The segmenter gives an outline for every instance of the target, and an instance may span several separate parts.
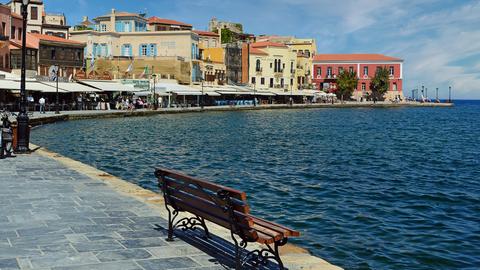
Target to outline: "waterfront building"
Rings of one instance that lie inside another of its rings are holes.
[[[267,36],[263,35],[258,37],[257,38],[257,42],[270,42],[281,43],[287,45],[291,50],[297,54],[297,65],[295,68],[295,87],[299,89],[313,89],[313,75],[311,71],[313,63],[313,58],[317,52],[317,47],[315,39],[303,38],[296,38],[292,36]]]
[[[22,35],[23,31],[22,17],[11,11],[11,7],[6,5],[0,5],[0,70],[20,74],[21,70]],[[38,44],[36,44],[27,38],[26,42],[27,46],[26,65],[27,77],[34,77],[37,73],[38,61],[37,57],[38,51]]]
[[[116,78],[139,78],[154,73],[165,79],[175,79],[184,84],[188,84],[200,80],[201,76],[200,71],[199,36],[191,30],[191,25],[171,20],[161,19],[156,17],[146,18],[146,14],[123,12],[118,12],[113,8],[111,13],[94,18],[93,24],[87,27],[77,26],[75,31],[71,31],[71,39],[82,42],[87,44],[84,54],[88,62],[87,67],[100,73],[109,71]]]
[[[317,89],[329,92],[335,92],[336,87],[337,75],[344,71],[352,71],[356,72],[359,80],[358,85],[353,94],[354,99],[359,100],[368,96],[371,92],[370,84],[372,79],[375,75],[376,70],[382,67],[386,67],[390,73],[390,86],[389,91],[385,94],[385,99],[395,99],[395,97],[399,97],[403,99],[403,60],[399,58],[387,56],[379,54],[319,54],[314,57],[313,66],[314,82]]]
[[[247,44],[240,42],[236,42],[234,43],[230,43],[223,45],[225,52],[226,79],[227,84],[233,85],[234,84],[244,84],[248,83],[248,72],[244,72],[248,67],[248,53]]]
[[[59,66],[59,77],[68,78],[75,76],[77,72],[81,71],[84,65],[84,49],[86,45],[85,43],[72,40],[68,40],[57,36],[45,35],[34,33],[27,33],[27,39],[32,43],[38,44],[38,75],[41,76],[46,77],[50,76],[49,72],[49,68],[54,65]]]
[[[43,34],[48,35],[52,35],[68,39],[69,35],[69,30],[70,26],[68,26],[66,18],[64,14],[50,14],[45,12],[45,8],[44,4],[42,0],[30,0],[28,7],[27,32]],[[21,0],[14,0],[7,3],[11,9],[12,13],[21,14]]]
[[[297,65],[297,54],[285,44],[272,42],[258,42],[250,44],[249,59],[249,71],[248,69],[249,84],[257,89],[271,89],[285,92],[290,91],[297,91],[298,89],[295,78],[295,69]]]
[[[225,52],[224,48],[222,48],[219,38],[221,38],[219,34],[207,31],[202,31],[194,30],[193,32],[199,36],[199,49],[200,57],[202,61],[200,66],[202,77],[205,83],[210,84],[216,85],[225,83],[226,77]]]

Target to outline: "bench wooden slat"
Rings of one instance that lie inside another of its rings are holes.
[[[245,192],[239,191],[231,188],[216,184],[203,180],[197,179],[176,171],[164,168],[157,168],[156,175],[165,175],[173,178],[180,179],[187,182],[194,183],[198,184],[205,188],[213,191],[224,190],[230,192],[231,197],[235,198],[239,200],[246,201],[247,197]]]
[[[254,223],[259,225],[276,231],[283,234],[286,237],[292,236],[293,237],[298,237],[300,236],[300,232],[293,230],[289,228],[276,223],[265,220],[254,216],[250,216],[253,220]]]
[[[200,205],[193,205],[178,198],[171,195],[169,199],[173,201],[173,203],[177,205],[181,210],[190,212],[192,214],[200,216],[209,221],[228,229],[230,229],[230,221],[224,217],[218,215],[213,213],[209,209],[205,208]],[[250,220],[247,219],[236,226],[242,228],[242,233],[250,239],[257,239],[257,232],[251,228],[254,223]],[[240,215],[242,213],[237,213]]]
[[[181,189],[186,192],[194,195],[203,199],[214,202],[212,198],[212,197],[205,193],[205,191],[199,190],[196,186],[194,187],[187,185],[185,185],[174,178],[166,177],[165,180],[166,181],[169,188],[176,189]],[[245,201],[235,200],[231,200],[234,205],[235,210],[248,214],[250,210],[248,205],[247,205]],[[212,195],[216,197],[216,193],[218,190],[214,191],[210,191],[215,194]]]

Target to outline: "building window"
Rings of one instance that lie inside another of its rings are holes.
[[[364,83],[363,82],[361,86],[362,92],[365,92],[366,90],[366,84]]]
[[[389,69],[390,73],[390,76],[394,76],[394,67],[392,66],[391,65]]]
[[[310,57],[310,51],[309,50],[305,50],[305,53],[307,57]]]
[[[376,68],[376,73],[379,73],[381,69],[380,65],[379,67],[378,65]]]
[[[21,40],[22,40],[23,37],[22,28],[19,28],[18,31],[18,39]]]
[[[270,82],[269,87],[272,88],[273,88],[274,83],[274,79],[272,78],[270,78]]]
[[[141,46],[140,44],[140,56],[147,56],[148,54],[148,46],[146,44],[142,44]]]
[[[100,31],[102,32],[106,32],[107,31],[107,27],[106,24],[101,24],[100,27]]]
[[[398,83],[393,83],[393,91],[398,91],[397,84]]]
[[[332,67],[328,67],[327,70],[327,77],[331,77],[332,75]]]
[[[251,83],[254,84],[256,83],[256,77],[252,77],[251,79]]]
[[[322,74],[322,70],[319,66],[317,69],[317,76],[321,76]]]
[[[32,6],[31,8],[30,19],[33,20],[38,20],[38,7]]]
[[[282,78],[281,81],[281,88],[285,87],[284,86],[284,78]]]
[[[155,44],[150,44],[149,47],[149,55],[152,56],[157,56],[157,45]]]
[[[352,73],[354,72],[354,68],[352,67],[353,66],[349,67],[349,72]]]
[[[272,62],[271,64],[270,62],[270,68],[274,67],[273,66]],[[276,61],[276,60],[275,59],[275,61]]]
[[[340,74],[344,72],[344,68],[343,67],[339,67],[338,70],[338,74]]]
[[[364,72],[363,71],[364,75],[368,76],[368,66],[365,66],[363,70]]]
[[[131,26],[130,22],[124,22],[124,32],[131,32]]]
[[[261,63],[260,59],[257,59],[256,62],[256,70],[257,72],[261,72]]]
[[[294,64],[295,63],[291,62],[291,68],[290,73],[292,73],[293,75],[294,71]]]
[[[265,85],[265,78],[262,77],[261,80],[261,85]]]
[[[16,29],[13,25],[11,28],[11,37],[9,38],[14,39],[15,39],[15,35]]]

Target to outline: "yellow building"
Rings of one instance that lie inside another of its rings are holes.
[[[295,69],[297,65],[297,55],[287,46],[281,43],[267,42],[259,42],[250,44],[249,59],[249,81],[251,86],[260,89],[282,91],[297,91],[298,89],[295,78]]]
[[[200,65],[201,74],[206,84],[217,85],[221,85],[225,84],[226,76],[225,56],[225,52],[221,45],[220,38],[219,34],[211,32],[194,30],[193,32],[199,36],[199,46],[200,56],[202,61]]]
[[[258,42],[271,42],[280,43],[288,46],[291,50],[297,54],[297,64],[295,72],[295,85],[300,89],[313,89],[313,76],[312,72],[313,64],[313,58],[317,52],[317,47],[315,39],[302,39],[296,38],[292,36],[259,36],[257,39]]]
[[[87,68],[98,72],[109,71],[117,78],[135,78],[145,74],[144,70],[148,69],[163,78],[176,79],[181,83],[188,84],[200,80],[200,58],[198,42],[199,36],[191,30],[191,26],[180,22],[152,17],[148,19],[142,14],[123,12],[118,12],[113,9],[110,13],[93,19],[94,23],[88,28],[81,30],[71,31],[71,39],[87,43],[85,57],[88,61]]]

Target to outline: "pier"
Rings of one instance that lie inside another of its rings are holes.
[[[208,224],[214,239],[207,242],[199,231],[179,233],[176,242],[166,242],[166,211],[163,206],[163,198],[160,194],[147,190],[99,170],[33,145],[34,153],[0,161],[0,269],[50,269],[54,270],[85,269],[145,270],[186,268],[191,269],[230,269],[233,264],[233,245],[227,240],[230,232],[213,224]],[[289,269],[312,269],[339,270],[340,268],[310,254],[305,250],[292,245],[287,245],[280,251],[285,264]]]
[[[453,107],[454,103],[430,103],[408,102],[401,103],[379,102],[375,103],[371,102],[347,102],[343,103],[336,103],[332,104],[328,103],[302,104],[274,104],[254,106],[215,106],[209,107],[165,108],[161,108],[157,110],[153,110],[143,109],[130,111],[124,110],[93,110],[71,111],[62,111],[59,115],[52,112],[41,114],[37,112],[32,113],[30,120],[30,125],[35,126],[62,121],[101,118],[129,117],[148,116],[163,114],[190,113],[233,111],[271,110],[280,109],[308,109],[331,108],[393,108],[416,107],[437,107],[444,108]],[[17,119],[13,118],[10,120],[14,121]]]

